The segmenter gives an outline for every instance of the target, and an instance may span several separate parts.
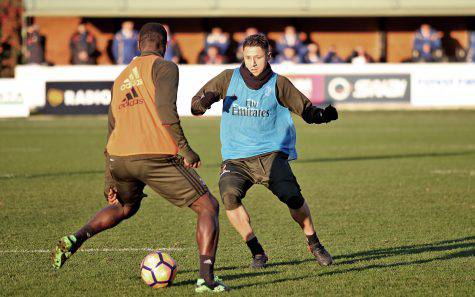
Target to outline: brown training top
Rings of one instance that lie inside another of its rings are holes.
[[[307,97],[303,94],[291,83],[289,79],[281,75],[278,74],[276,84],[276,96],[279,104],[287,108],[292,112],[300,116],[308,123],[312,123],[311,110],[315,108]],[[192,99],[192,114],[197,115],[201,115],[205,113],[206,109],[202,105],[200,100],[205,92],[212,92],[217,100],[225,98],[233,73],[234,69],[225,70],[205,84]]]
[[[143,52],[140,56],[134,59],[121,73],[115,81],[112,90],[112,98],[109,110],[109,132],[106,150],[109,155],[122,156],[153,155],[176,155],[180,149],[185,154],[191,150],[181,128],[176,108],[176,102],[178,83],[178,66],[172,62],[166,61],[156,52]]]

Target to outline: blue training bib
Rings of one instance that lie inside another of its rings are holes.
[[[223,104],[220,135],[221,142],[222,146],[221,151],[223,160],[245,158],[275,151],[280,151],[289,155],[289,160],[297,159],[297,155],[295,147],[296,139],[296,134],[290,111],[279,104],[275,93],[276,87],[277,75],[275,72],[267,83],[257,90],[248,88],[241,75],[237,67],[233,73]]]

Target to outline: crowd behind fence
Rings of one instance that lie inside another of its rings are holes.
[[[338,44],[333,44],[324,53],[320,47],[317,38],[312,40],[306,32],[298,32],[294,26],[287,26],[277,39],[273,41],[271,64],[289,64],[342,63],[363,64],[377,62],[366,50],[363,45],[356,46],[348,56],[341,55],[338,50]],[[218,27],[213,27],[205,36],[204,43],[197,59],[199,64],[216,64],[237,63],[242,60],[242,44],[245,37],[254,34],[266,34],[255,27],[248,27],[238,40],[231,40],[231,34]],[[442,40],[444,34],[427,24],[422,24],[414,33],[411,62],[444,62],[448,61]],[[69,44],[71,60],[72,65],[88,64],[96,64],[98,53],[95,36],[88,30],[86,24],[80,23],[71,37]],[[128,64],[135,56],[139,55],[137,45],[138,33],[132,21],[124,21],[120,30],[114,36],[112,42],[112,59],[115,64]],[[40,33],[38,25],[30,25],[27,30],[25,59],[27,64],[48,64],[45,60],[45,46],[44,38]],[[183,57],[179,41],[174,36],[169,26],[165,25],[169,34],[165,59],[180,63],[188,63]],[[455,49],[454,61],[461,62],[475,62],[475,33],[472,32],[469,45],[466,49],[460,45]]]
[[[365,48],[365,44],[356,44],[348,55],[348,44],[337,42],[320,47],[319,35],[297,30],[294,26],[288,25],[281,32],[269,34],[256,27],[247,27],[237,34],[225,31],[227,27],[211,26],[209,32],[201,32],[204,36],[200,52],[190,58],[189,51],[186,59],[183,50],[189,50],[182,45],[183,39],[176,38],[172,28],[165,25],[169,35],[164,59],[180,64],[186,64],[190,62],[201,64],[214,64],[239,63],[242,59],[242,44],[245,37],[254,34],[268,35],[272,48],[272,64],[299,64],[340,63],[362,64],[378,62],[385,62],[384,55],[374,56],[375,52]],[[46,40],[38,23],[32,18],[22,23],[22,8],[20,0],[4,1],[0,5],[0,77],[13,76],[14,65],[21,64],[54,65],[53,61],[47,61],[48,51]],[[97,38],[87,23],[80,23],[74,31],[70,32],[69,45],[69,65],[91,65],[108,63],[110,61],[115,64],[128,64],[139,52],[137,46],[138,32],[133,20],[125,20],[118,31],[109,38],[111,45],[110,51],[105,52],[98,49]],[[475,31],[467,31],[468,42],[463,45],[445,28],[436,28],[428,23],[423,23],[414,31],[410,58],[403,62],[433,63],[442,62],[475,62]],[[447,40],[456,41],[455,45],[448,45]],[[391,46],[383,40],[380,40],[384,47]],[[108,59],[98,59],[102,55],[108,55]],[[339,50],[345,47],[345,51]]]

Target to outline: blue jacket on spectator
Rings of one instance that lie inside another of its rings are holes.
[[[167,43],[167,47],[164,55],[164,59],[168,61],[172,61],[176,63],[179,63],[181,59],[181,51],[178,45],[175,41],[171,40],[170,39]]]
[[[422,52],[423,45],[426,44],[430,44],[431,50],[431,51],[435,51],[436,50],[441,49],[442,45],[440,37],[438,35],[436,30],[432,29],[430,29],[430,34],[425,36],[424,36],[421,29],[418,29],[415,34],[413,45],[413,50],[415,50],[419,52]]]
[[[337,51],[330,50],[329,51],[323,58],[323,63],[344,63],[344,61],[340,58],[336,52]]]
[[[298,38],[292,43],[288,41],[285,35],[284,35],[280,41],[276,43],[276,48],[279,54],[283,54],[284,50],[288,47],[292,47],[295,51],[297,56],[298,55],[301,59],[306,53],[306,48],[304,44]]]
[[[221,28],[217,27],[216,27],[212,29],[211,33],[207,34],[206,38],[205,39],[204,51],[206,52],[207,51],[209,47],[214,47],[218,48],[219,54],[224,55],[226,52],[230,44],[230,39],[228,34],[222,32]]]
[[[470,37],[470,46],[468,54],[468,61],[474,63],[475,61],[475,31],[472,31]]]
[[[137,46],[138,34],[134,29],[132,36],[130,37],[125,36],[122,31],[117,32],[114,37],[112,51],[116,64],[129,64],[135,56],[139,56],[140,54]]]

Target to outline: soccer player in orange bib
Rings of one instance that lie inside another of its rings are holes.
[[[147,23],[140,30],[138,44],[141,54],[130,63],[114,82],[109,113],[109,131],[106,149],[106,184],[104,193],[110,204],[101,210],[85,225],[75,233],[62,237],[51,253],[54,268],[59,269],[78,249],[86,240],[98,233],[115,226],[134,215],[139,209],[145,185],[150,186],[153,190],[173,204],[179,207],[188,207],[198,214],[196,236],[200,258],[199,277],[195,288],[195,292],[223,292],[229,289],[219,278],[215,276],[213,271],[219,234],[219,225],[218,220],[219,204],[195,170],[201,164],[199,156],[191,149],[181,127],[176,105],[178,82],[178,68],[175,63],[163,60],[163,56],[166,49],[167,35],[165,28],[159,23]]]

